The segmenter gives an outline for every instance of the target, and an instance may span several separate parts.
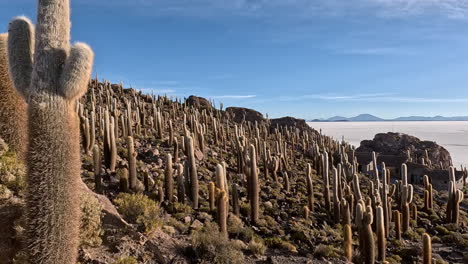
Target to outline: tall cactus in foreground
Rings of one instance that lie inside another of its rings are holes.
[[[384,220],[384,211],[382,207],[381,206],[377,206],[376,211],[376,220],[377,236],[378,256],[378,260],[381,261],[385,261],[386,255],[386,238]]]
[[[369,206],[367,206],[366,212],[363,213],[363,216],[361,224],[362,226],[363,238],[362,236],[364,246],[363,251],[361,254],[362,258],[362,262],[366,264],[371,264],[375,263],[375,247],[374,238],[372,230],[371,225],[373,221],[373,217],[372,208]]]
[[[350,224],[345,224],[343,228],[343,232],[344,232],[343,236],[344,240],[344,249],[345,257],[350,263],[352,260],[352,250],[353,252],[352,245],[352,232]]]
[[[27,145],[27,106],[25,101],[14,88],[9,76],[7,57],[7,44],[8,34],[0,34],[0,115],[0,137],[5,140],[5,141],[12,150],[16,152],[18,157],[22,159],[25,158]]]
[[[432,262],[432,252],[431,237],[426,233],[424,233],[422,237],[423,237],[423,264],[431,264]]]
[[[16,88],[28,102],[29,140],[27,159],[27,184],[26,195],[27,243],[29,263],[60,263],[67,264],[76,263],[79,240],[80,203],[79,204],[80,160],[79,128],[78,117],[75,111],[76,101],[85,93],[91,72],[93,57],[93,53],[87,45],[80,43],[70,46],[70,13],[68,0],[39,0],[35,36],[35,46],[33,50],[33,27],[30,21],[23,17],[16,18],[9,24],[8,51],[11,77]]]

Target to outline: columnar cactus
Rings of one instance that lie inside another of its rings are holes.
[[[307,164],[307,170],[306,177],[308,197],[308,206],[311,211],[314,211],[314,197],[313,188],[312,173],[312,169],[311,164]]]
[[[329,170],[328,153],[326,152],[322,155],[323,167],[323,187],[325,203],[325,207],[328,212],[332,211],[331,210],[330,196],[329,177]]]
[[[95,192],[98,193],[102,193],[102,185],[101,166],[101,159],[100,150],[98,145],[94,145],[93,150],[93,163],[94,167],[95,187]]]
[[[388,191],[389,193],[388,186],[387,182],[388,184],[387,172],[386,168],[385,163],[382,163],[382,180],[381,197],[382,205],[385,230],[385,234],[388,239],[389,235],[389,211],[391,207],[388,202]]]
[[[352,244],[352,234],[351,225],[349,224],[345,224],[343,228],[343,232],[344,232],[343,236],[344,240],[344,249],[345,257],[349,263],[350,262],[352,261],[352,251],[353,253]]]
[[[177,171],[177,192],[178,202],[184,204],[185,202],[185,189],[184,172],[184,168],[182,164],[178,164],[176,165]]]
[[[166,159],[165,178],[164,184],[165,186],[165,194],[166,200],[170,203],[174,202],[173,201],[173,187],[174,183],[173,176],[172,156],[169,152],[166,155]]]
[[[338,193],[339,185],[338,183],[339,179],[338,172],[336,168],[333,168],[333,201],[334,217],[334,221],[336,224],[339,223],[340,219],[340,201]]]
[[[393,217],[392,218],[395,224],[395,237],[397,240],[401,240],[401,213],[397,210],[396,209],[393,213]]]
[[[137,177],[136,162],[136,158],[137,154],[134,149],[134,144],[133,137],[129,136],[127,138],[127,155],[129,171],[129,181],[130,189],[135,190],[137,185]]]
[[[375,249],[374,238],[372,230],[371,225],[373,221],[373,217],[372,208],[369,206],[367,206],[366,210],[363,214],[362,222],[361,223],[362,227],[363,237],[362,236],[364,246],[363,250],[361,253],[363,263],[367,264],[371,264],[375,263]]]
[[[26,154],[27,146],[27,106],[25,101],[14,87],[9,75],[7,56],[7,44],[8,34],[0,34],[0,115],[0,136],[17,155],[19,158],[24,159]]]
[[[377,260],[382,261],[380,262],[385,261],[386,245],[385,225],[384,224],[384,211],[382,207],[377,205],[376,210],[376,216],[377,236],[378,256]]]
[[[227,196],[225,191],[221,190],[218,196],[217,202],[218,212],[218,224],[222,235],[227,238],[228,237],[227,226],[228,209],[227,206]]]
[[[464,197],[463,191],[456,189],[455,171],[454,167],[450,167],[449,172],[449,189],[447,205],[447,222],[449,223],[453,223],[458,224],[459,220],[459,208],[460,204]]]
[[[433,193],[432,189],[432,185],[429,181],[429,177],[426,175],[423,176],[424,188],[425,188],[424,195],[424,209],[425,211],[429,211],[433,209],[433,200],[432,193]]]
[[[432,264],[432,252],[431,237],[426,233],[424,233],[423,236],[423,264]]]
[[[209,201],[209,205],[210,211],[214,211],[215,203],[215,188],[216,188],[214,183],[213,182],[209,182],[208,187]]]
[[[191,181],[190,182],[190,197],[192,201],[192,205],[194,209],[198,209],[198,196],[199,196],[198,192],[199,190],[198,177],[195,160],[194,149],[194,145],[193,138],[190,136],[186,136],[187,161],[186,163],[187,167],[186,170],[188,175],[187,180]]]
[[[232,187],[232,199],[233,213],[237,216],[241,215],[240,214],[239,196],[238,190],[238,186],[237,184],[233,184]]]
[[[403,219],[402,226],[402,230],[403,232],[407,232],[410,226],[410,205],[412,201],[413,197],[413,189],[412,185],[408,184],[410,185],[403,186],[401,199],[402,203],[402,215]]]
[[[250,179],[251,201],[250,200],[251,206],[251,221],[254,225],[258,222],[259,218],[259,186],[258,177],[257,164],[256,151],[254,145],[250,145],[250,163],[251,161],[250,167],[251,171],[250,175]]]
[[[310,213],[310,209],[307,207],[309,206],[305,206],[303,207],[304,219],[308,220],[309,218]]]
[[[8,50],[10,74],[15,87],[28,103],[29,137],[27,160],[26,214],[27,218],[26,232],[27,236],[26,242],[31,263],[76,263],[79,240],[80,207],[79,203],[80,161],[79,124],[75,110],[76,102],[86,91],[92,68],[93,53],[87,45],[80,43],[70,46],[70,13],[68,0],[38,0],[37,27],[34,34],[32,23],[24,17],[15,18],[9,25]]]

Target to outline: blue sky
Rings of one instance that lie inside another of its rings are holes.
[[[336,115],[351,116],[367,112],[386,118],[413,115],[468,115],[468,0],[154,0],[72,0],[72,39],[90,44],[96,53],[94,71],[101,77],[149,92],[162,93],[179,97],[195,94],[223,102],[225,106],[242,106],[256,109],[273,117],[289,115],[308,119],[328,117]],[[9,19],[19,14],[35,19],[37,0],[0,0],[0,31],[6,31]]]

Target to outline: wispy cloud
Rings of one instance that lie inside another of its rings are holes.
[[[174,93],[177,91],[174,89],[165,89],[157,88],[145,87],[143,88],[137,88],[137,90],[141,90],[145,92],[152,92],[158,94],[167,94]]]
[[[209,98],[216,99],[243,99],[254,98],[257,96],[255,95],[221,95],[217,96],[208,96]]]
[[[386,102],[391,103],[391,102],[414,103],[459,103],[468,102],[468,98],[440,98],[418,97],[413,97],[397,96],[392,94],[384,93],[377,93],[373,94],[368,94],[346,95],[338,95],[316,94],[312,94],[288,97],[281,97],[277,100],[284,101],[316,100],[334,101],[351,102]]]
[[[349,55],[370,55],[368,56],[376,55],[374,56],[383,55],[405,55],[403,56],[413,55],[417,53],[415,51],[411,51],[407,49],[392,47],[383,47],[381,48],[366,48],[344,49],[334,51],[338,54]]]
[[[158,15],[171,15],[208,16],[222,16],[231,15],[240,16],[283,16],[300,17],[316,15],[327,15],[331,16],[362,13],[364,12],[370,15],[385,17],[408,16],[427,14],[441,15],[451,18],[468,18],[468,0],[345,0],[317,0],[313,1],[309,0],[138,0],[134,1],[122,0],[106,1],[108,0],[75,0],[77,4],[99,5],[110,6],[123,6],[137,8],[143,8],[150,13]]]

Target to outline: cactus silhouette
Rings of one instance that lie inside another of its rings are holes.
[[[85,93],[91,72],[93,57],[93,53],[87,45],[80,43],[70,46],[69,0],[38,0],[37,24],[33,41],[33,26],[29,20],[23,17],[16,18],[9,24],[8,50],[10,73],[15,87],[28,103],[28,111],[29,127],[28,132],[29,140],[27,156],[27,184],[26,195],[27,243],[29,262],[34,263],[76,263],[79,240],[79,230],[80,212],[79,203],[80,159],[79,124],[75,109],[77,100]]]
[[[0,34],[0,94],[1,92],[0,101],[0,136],[17,155],[21,159],[25,158],[27,143],[27,106],[25,101],[21,96],[14,88],[9,76],[7,53],[7,44],[8,34]]]

